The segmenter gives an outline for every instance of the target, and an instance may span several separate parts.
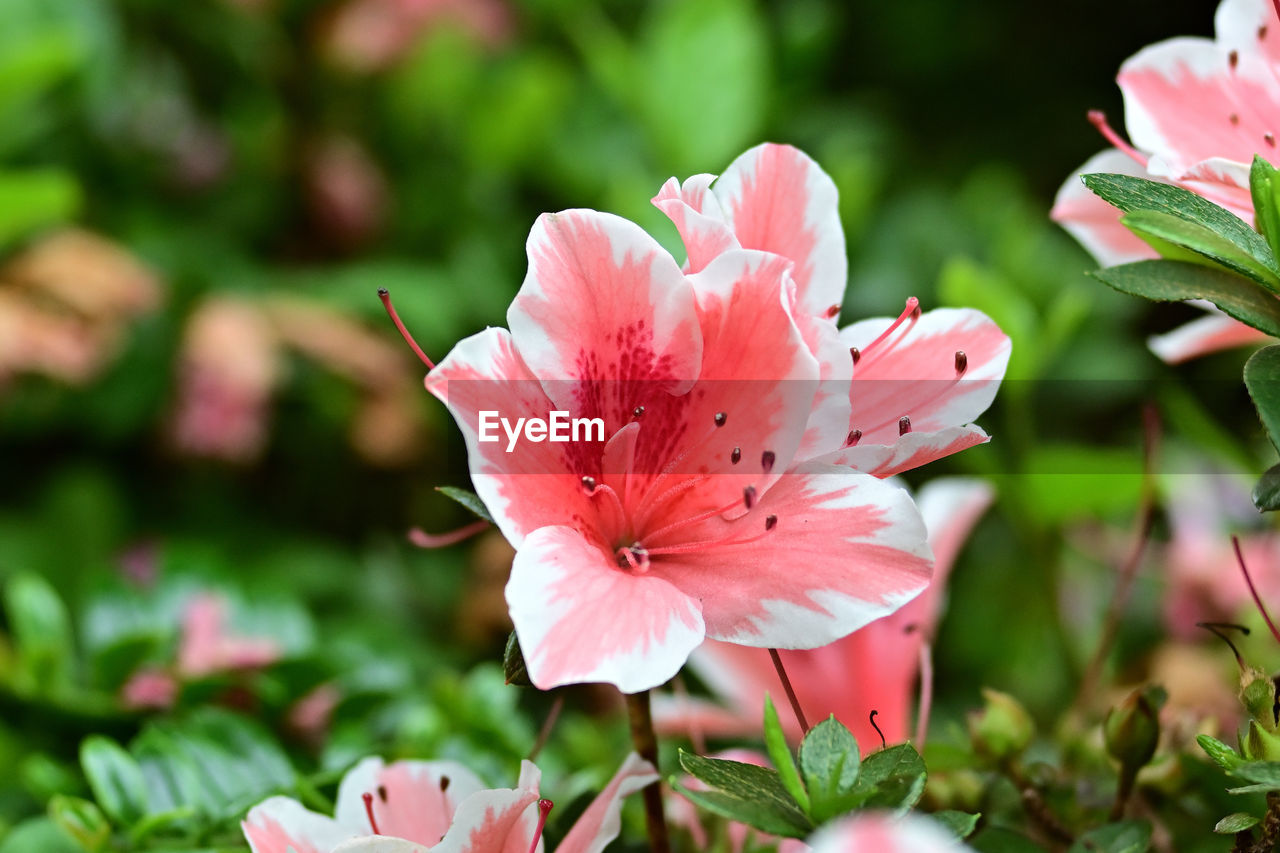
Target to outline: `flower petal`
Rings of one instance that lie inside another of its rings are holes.
[[[431,853],[525,853],[533,842],[534,823],[530,818],[530,811],[539,798],[540,773],[531,762],[523,761],[518,786],[514,789],[485,789],[470,795],[459,804],[453,822],[444,838],[436,845],[430,848]]]
[[[276,795],[251,808],[241,827],[253,853],[329,853],[336,845],[357,835],[352,828],[345,827],[333,819],[310,811],[291,798]]]
[[[956,838],[954,834],[932,819],[919,814],[909,812],[899,817],[890,813],[860,812],[854,816],[844,818],[826,825],[808,840],[812,853],[959,853],[972,850]]]
[[[718,200],[709,188],[715,176],[701,173],[690,178],[681,185],[676,178],[670,178],[651,202],[668,216],[676,227],[684,244],[688,256],[683,270],[688,274],[699,272],[721,252],[740,247],[731,227],[725,222]]]
[[[1187,323],[1167,333],[1149,338],[1148,345],[1152,352],[1167,363],[1176,364],[1210,353],[1226,349],[1262,343],[1272,339],[1267,335],[1214,310],[1214,313]]]
[[[386,836],[364,836],[340,844],[332,850],[332,853],[428,853],[429,848],[408,840]]]
[[[1147,47],[1124,63],[1116,80],[1123,92],[1127,127],[1134,146],[1155,155],[1148,168],[1154,174],[1174,180],[1192,169],[1197,163],[1216,157],[1249,164],[1255,152],[1275,151],[1275,136],[1267,143],[1268,135],[1280,132],[1267,105],[1280,104],[1280,81],[1261,54],[1236,52],[1204,38],[1176,38]]]
[[[399,761],[386,766],[380,758],[370,757],[361,761],[345,775],[339,787],[335,816],[342,826],[357,827],[368,834],[373,832],[363,798],[366,793],[375,795],[372,806],[379,833],[429,845],[437,843],[450,826],[456,806],[463,799],[485,787],[469,769],[454,761]]]
[[[846,346],[859,348],[861,355],[853,367],[851,428],[860,430],[862,444],[892,444],[899,439],[901,417],[910,417],[910,430],[928,432],[969,423],[989,407],[1005,374],[1011,347],[1010,339],[984,313],[971,309],[939,309],[922,314],[914,323],[908,319],[881,342],[875,339],[895,322],[889,318],[868,319],[845,328],[840,335]],[[960,352],[964,353],[964,371],[956,369]]]
[[[737,157],[713,187],[739,243],[746,249],[757,249],[779,254],[796,262],[792,275],[797,285],[801,310],[809,314],[824,315],[830,306],[842,304],[848,275],[844,235],[838,213],[838,193],[833,181],[810,157],[792,146],[767,143],[755,147]]]
[[[427,375],[426,388],[448,406],[464,436],[473,485],[508,541],[518,548],[526,535],[539,527],[577,517],[588,528],[598,512],[581,488],[581,476],[598,467],[603,448],[589,443],[517,442],[509,453],[509,439],[502,428],[491,431],[497,441],[479,441],[480,411],[492,411],[515,423],[517,418],[533,416],[546,417],[555,406],[518,354],[509,332],[492,328],[459,342],[443,361]]]
[[[682,393],[697,379],[702,350],[691,286],[669,254],[637,225],[617,216],[589,210],[572,210],[539,216],[528,239],[529,273],[508,312],[508,322],[519,353],[558,407],[583,415],[604,417],[608,436],[630,421],[638,386],[643,393]]]
[[[1064,227],[1103,267],[1156,257],[1154,250],[1120,223],[1122,212],[1103,200],[1086,187],[1080,179],[1082,175],[1097,173],[1117,173],[1154,180],[1142,166],[1118,149],[1109,149],[1093,156],[1066,180],[1058,192],[1050,217]]]
[[[815,461],[849,467],[883,479],[905,472],[961,451],[987,442],[991,438],[977,425],[967,425],[947,428],[930,432],[911,432],[898,438],[892,445],[861,444],[821,457]]]
[[[600,853],[619,833],[621,824],[620,817],[622,801],[625,797],[660,779],[653,765],[635,753],[630,753],[611,780],[576,822],[557,848],[555,853]]]
[[[570,527],[545,527],[530,535],[516,554],[506,596],[532,681],[542,689],[578,682],[609,682],[624,692],[635,692],[657,686],[673,676],[704,637],[703,619],[696,601],[654,573],[636,574],[617,568],[614,556]]]
[[[921,518],[906,491],[876,478],[831,465],[807,463],[779,479],[750,513],[732,521],[714,518],[701,525],[698,540],[718,543],[693,552],[663,555],[651,572],[668,579],[693,599],[701,601],[708,637],[747,645],[780,648],[812,648],[829,643],[897,609],[919,593],[928,583],[932,561]]]
[[[1226,50],[1236,50],[1242,53],[1256,53],[1273,66],[1280,65],[1280,23],[1276,18],[1276,10],[1271,0],[1222,0],[1215,15],[1216,41]]]

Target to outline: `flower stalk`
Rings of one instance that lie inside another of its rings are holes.
[[[650,692],[647,690],[624,695],[628,713],[633,747],[640,757],[658,767],[657,737],[653,725],[650,706]],[[656,780],[642,790],[650,848],[653,853],[670,853],[670,841],[664,811],[660,781]]]

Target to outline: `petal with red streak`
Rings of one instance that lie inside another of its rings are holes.
[[[427,845],[436,844],[450,826],[455,808],[460,801],[484,787],[475,774],[455,761],[399,761],[386,766],[380,758],[370,757],[360,762],[345,775],[339,787],[335,815],[340,824],[372,833],[363,794],[373,794],[372,807],[379,833]]]
[[[930,432],[911,432],[900,437],[893,444],[859,444],[824,456],[815,461],[848,467],[881,478],[891,477],[961,451],[987,442],[991,438],[977,425],[966,425],[947,428]]]
[[[1115,173],[1150,179],[1154,179],[1143,167],[1118,149],[1108,149],[1092,157],[1066,180],[1058,192],[1051,213],[1052,219],[1062,225],[1103,267],[1156,257],[1155,251],[1120,222],[1122,212],[1105,201],[1088,189],[1081,180],[1082,174]]]
[[[611,780],[576,822],[556,849],[556,853],[599,853],[618,835],[621,825],[620,816],[622,801],[625,797],[660,779],[653,765],[631,752]]]
[[[545,527],[528,536],[515,558],[506,596],[532,681],[542,689],[578,682],[609,682],[624,692],[635,692],[657,686],[673,676],[704,637],[704,625],[697,601],[654,573],[636,574],[618,568],[614,556],[600,543],[589,541],[569,527]]]
[[[722,252],[739,247],[737,239],[729,225],[725,222],[718,200],[709,188],[716,176],[701,174],[689,178],[682,184],[674,177],[666,182],[652,203],[665,213],[676,227],[685,246],[687,259],[684,269],[689,274],[699,272],[713,259]]]
[[[839,217],[837,188],[829,176],[807,155],[792,146],[767,143],[755,147],[740,155],[716,182],[714,190],[741,246],[748,249],[758,249],[778,254],[795,261],[794,275],[803,312],[824,316],[829,307],[842,304],[848,275],[844,235]]]
[[[837,466],[807,463],[781,477],[750,512],[734,520],[710,519],[688,534],[705,545],[695,550],[656,557],[652,574],[661,574],[693,599],[701,602],[708,637],[754,646],[781,648],[812,648],[832,642],[901,607],[925,589],[931,573],[932,559],[919,513],[905,490],[875,478]],[[777,516],[770,531],[768,516]]]
[[[1232,348],[1259,344],[1272,340],[1268,335],[1222,314],[1214,308],[1214,313],[1187,323],[1167,333],[1149,338],[1148,345],[1152,352],[1167,363],[1176,364],[1210,353]]]
[[[242,829],[253,853],[328,853],[337,845],[357,834],[351,828],[345,827],[333,819],[310,811],[291,798],[276,795],[251,808],[242,825]]]

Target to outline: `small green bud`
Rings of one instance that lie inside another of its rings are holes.
[[[1135,691],[1108,713],[1103,727],[1105,744],[1108,754],[1126,768],[1135,771],[1149,763],[1154,755],[1160,737],[1159,708],[1163,704],[1164,692],[1161,688],[1149,688]]]
[[[973,712],[968,717],[969,730],[974,749],[981,756],[998,763],[1017,757],[1028,747],[1034,735],[1034,724],[1030,716],[1017,700],[1007,694],[984,687],[982,691],[985,706],[979,711]]]
[[[1275,681],[1263,671],[1249,666],[1242,671],[1240,698],[1251,719],[1257,722],[1268,731],[1276,731],[1276,688]]]
[[[1245,734],[1241,739],[1241,752],[1245,759],[1251,761],[1280,761],[1280,735],[1273,731],[1269,731],[1255,720],[1250,720]]]

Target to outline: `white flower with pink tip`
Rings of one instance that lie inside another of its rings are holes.
[[[812,853],[961,853],[972,850],[941,824],[926,816],[910,813],[899,817],[886,813],[861,813],[832,823],[809,839]]]
[[[367,758],[350,770],[340,784],[334,818],[318,815],[288,797],[272,797],[251,809],[241,827],[254,853],[502,853],[534,853],[542,849],[541,833],[552,803],[539,799],[540,771],[529,761],[523,762],[517,787],[510,789],[489,789],[467,768],[452,761],[401,761],[386,765],[378,758]],[[651,764],[632,754],[565,836],[556,853],[600,853],[619,833],[622,798],[659,779]]]
[[[542,688],[577,682],[609,682],[630,693],[668,681],[705,637],[767,648],[813,648],[834,641],[907,603],[928,584],[932,561],[920,515],[904,490],[882,479],[988,439],[971,421],[990,404],[1007,363],[1010,341],[988,318],[972,310],[921,312],[913,299],[900,318],[864,321],[840,332],[833,322],[844,294],[846,263],[834,183],[809,157],[789,146],[762,145],[741,155],[718,180],[706,175],[665,185],[655,201],[677,224],[690,254],[684,269],[638,225],[592,210],[571,210],[539,217],[528,240],[529,272],[507,315],[510,329],[489,329],[461,342],[426,378],[426,388],[447,404],[465,436],[473,485],[517,553],[506,595],[533,683]],[[529,440],[514,446],[479,439],[480,416],[547,418],[553,412],[604,422],[603,441]]]
[[[1222,0],[1215,16],[1216,39],[1178,37],[1146,47],[1123,64],[1117,79],[1124,97],[1126,126],[1132,145],[1123,141],[1096,113],[1090,117],[1116,147],[1094,156],[1061,187],[1051,214],[1086,247],[1099,263],[1107,266],[1156,257],[1154,250],[1119,223],[1121,212],[1092,194],[1078,179],[1081,174],[1104,172],[1120,173],[1175,184],[1198,194],[1252,223],[1254,214],[1249,187],[1249,169],[1255,155],[1280,163],[1280,17],[1272,0]],[[1230,318],[1205,303],[1211,314],[1150,341],[1152,351],[1168,362],[1179,362],[1213,351],[1267,340],[1266,335]]]

